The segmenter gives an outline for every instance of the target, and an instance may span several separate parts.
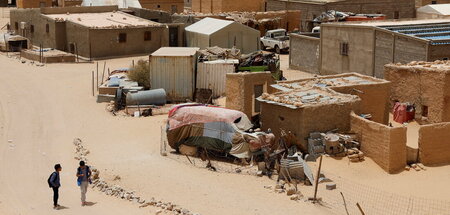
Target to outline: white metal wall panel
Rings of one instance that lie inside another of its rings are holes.
[[[214,97],[217,97],[225,95],[226,77],[226,73],[233,73],[235,69],[233,64],[222,64],[198,63],[197,74],[197,88],[207,89],[211,89]]]
[[[186,99],[193,100],[193,88],[195,65],[195,57],[193,56],[188,57],[184,56],[150,56],[150,68],[151,88],[155,89],[160,88],[165,89],[168,97],[168,101],[181,101],[185,103]]]

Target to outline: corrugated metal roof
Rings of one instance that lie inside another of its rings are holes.
[[[141,4],[140,4],[139,0],[83,0],[82,5],[83,6],[103,6],[114,5],[118,5],[119,8],[127,8],[129,7],[142,8]]]
[[[210,35],[227,26],[233,23],[233,21],[224,20],[211,18],[207,17],[185,28],[186,31],[199,33],[207,35]]]
[[[444,15],[450,15],[450,4],[431,4],[429,5],[428,5],[421,7],[417,9],[417,12],[428,13]]]
[[[159,49],[151,54],[151,56],[194,56],[199,49],[200,48],[194,47],[163,47]]]

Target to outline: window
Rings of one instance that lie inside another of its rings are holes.
[[[145,31],[144,34],[144,41],[150,41],[152,38],[151,31]]]
[[[34,25],[30,25],[30,33],[34,33]]]
[[[119,43],[125,43],[127,40],[127,34],[125,33],[119,33],[118,40]]]
[[[399,19],[400,18],[399,11],[395,11],[394,14],[394,19]]]
[[[18,22],[15,22],[15,30],[19,30],[19,27]]]
[[[158,5],[157,4],[157,8],[160,8],[162,6]]]
[[[423,105],[422,108],[422,116],[424,117],[428,117],[428,106]]]
[[[171,12],[173,13],[177,13],[177,5],[171,5]]]
[[[437,4],[437,1],[432,1],[431,4]]]
[[[49,28],[49,24],[46,24],[46,33],[49,33],[50,29]]]
[[[347,56],[348,56],[349,46],[348,42],[341,42],[340,45],[340,55]]]

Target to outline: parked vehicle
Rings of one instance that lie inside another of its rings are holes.
[[[261,49],[264,50],[268,48],[274,49],[276,53],[280,53],[283,51],[287,51],[289,48],[289,37],[287,34],[285,29],[278,29],[274,30],[271,30],[266,32],[265,36],[260,39],[261,41]]]

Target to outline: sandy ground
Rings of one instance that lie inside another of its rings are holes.
[[[105,111],[105,105],[95,103],[95,99],[91,94],[91,71],[95,69],[95,64],[56,64],[39,67],[10,58],[2,54],[0,60],[0,171],[0,214],[78,214],[82,213],[97,214],[154,214],[157,208],[138,209],[135,204],[106,196],[97,191],[89,190],[87,200],[95,204],[88,207],[80,207],[79,191],[76,185],[75,170],[78,164],[74,159],[74,147],[71,141],[76,137],[81,138],[90,152],[89,161],[100,169],[102,177],[109,179],[118,174],[122,180],[114,182],[146,198],[155,198],[176,203],[192,211],[204,214],[299,214],[329,214],[332,210],[305,202],[291,201],[286,195],[276,194],[263,187],[267,185],[274,185],[274,181],[264,177],[260,178],[244,174],[214,172],[187,164],[186,160],[179,160],[160,156],[159,152],[161,133],[160,127],[164,124],[166,116],[158,116],[146,118],[114,117]],[[360,163],[349,163],[347,159],[338,160],[331,158],[324,158],[323,170],[331,176],[338,177],[348,182],[395,194],[441,200],[450,200],[450,190],[447,179],[450,178],[450,166],[428,167],[426,171],[412,171],[391,175],[386,173],[370,159]],[[55,163],[61,163],[63,167],[60,203],[67,208],[58,212],[51,209],[51,191],[47,186],[46,181]],[[288,55],[282,55],[282,67],[288,80],[311,76],[310,74],[286,69],[288,64]],[[139,57],[116,59],[107,61],[107,68],[124,68]],[[319,194],[325,195],[322,184]],[[309,195],[310,188],[305,189],[305,195]]]
[[[90,162],[99,168],[103,177],[121,176],[120,185],[135,191],[142,196],[174,202],[192,211],[204,214],[293,214],[300,210],[308,214],[316,214],[327,213],[325,208],[316,206],[309,203],[290,201],[286,195],[277,195],[263,188],[267,185],[273,185],[273,181],[266,178],[258,178],[254,176],[211,172],[203,168],[193,167],[159,155],[160,128],[166,116],[139,118],[114,117],[105,111],[105,105],[95,103],[95,99],[91,95],[91,71],[95,68],[95,64],[57,64],[40,67],[28,63],[22,64],[17,60],[0,55],[0,74],[1,78],[0,91],[0,154],[0,183],[3,187],[0,191],[0,214],[78,214],[82,211],[92,214],[148,214],[157,210],[153,208],[138,209],[137,205],[105,196],[95,191],[89,191],[88,200],[97,204],[89,207],[80,207],[79,202],[79,192],[74,175],[77,163],[74,159],[74,147],[71,140],[76,137],[81,138],[90,152]],[[51,209],[51,190],[47,187],[46,180],[55,163],[61,163],[63,167],[62,177],[61,202],[67,209],[56,212]],[[131,58],[108,61],[107,67],[116,68],[125,67],[131,63]]]

